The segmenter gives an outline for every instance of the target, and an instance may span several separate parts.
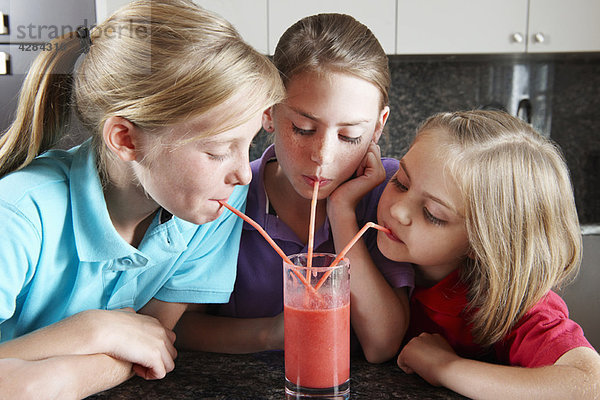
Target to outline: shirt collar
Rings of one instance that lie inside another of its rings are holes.
[[[109,263],[112,269],[127,269],[145,266],[152,259],[163,258],[182,251],[186,248],[189,238],[198,226],[174,217],[160,225],[159,216],[155,217],[141,243],[139,250],[129,244],[118,234],[111,221],[107,208],[96,164],[95,153],[91,146],[91,140],[87,139],[75,152],[70,174],[70,190],[74,232],[75,239],[78,256],[81,261],[94,262],[116,260],[116,263]]]
[[[276,155],[274,145],[270,145],[263,153],[260,159],[253,161],[252,166],[253,177],[249,187],[246,208],[246,214],[251,218],[262,226],[269,234],[274,239],[297,242],[297,244],[301,244],[295,233],[282,221],[276,216],[268,213],[268,199],[265,188],[264,179],[265,167],[270,160],[276,159]],[[330,225],[327,217],[321,229],[315,232],[314,247],[316,248],[329,239],[329,235]],[[257,230],[249,224],[244,222],[243,230]]]
[[[413,299],[420,302],[427,307],[434,310],[439,313],[451,316],[458,316],[463,312],[467,302],[467,288],[460,280],[459,269],[457,268],[435,285],[429,288],[419,287],[415,287],[413,295]]]

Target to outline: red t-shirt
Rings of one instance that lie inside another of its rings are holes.
[[[568,318],[568,309],[563,300],[555,293],[551,291],[545,296],[521,318],[503,340],[497,343],[490,349],[483,348],[474,342],[471,332],[472,325],[467,323],[468,315],[464,311],[467,304],[467,288],[459,282],[457,269],[434,286],[429,288],[415,287],[411,300],[411,320],[406,337],[407,341],[423,332],[442,334],[459,356],[510,365],[529,367],[535,367],[554,364],[557,359],[569,350],[582,346],[594,349],[586,339],[580,326]]]

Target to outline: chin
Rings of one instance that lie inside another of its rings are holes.
[[[400,256],[399,252],[394,250],[394,244],[390,243],[389,239],[384,236],[380,231],[377,236],[377,245],[381,254],[390,260],[399,262],[407,260]]]
[[[178,217],[188,222],[198,225],[200,225],[211,222],[215,220],[223,213],[223,209],[221,208],[217,210],[205,210],[191,214],[187,213]]]

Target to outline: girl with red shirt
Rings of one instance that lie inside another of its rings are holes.
[[[392,260],[413,262],[415,270],[415,289],[411,299],[411,318],[405,344],[398,358],[398,364],[406,373],[417,373],[432,384],[447,387],[470,398],[598,398],[600,394],[600,357],[583,335],[581,328],[569,318],[566,304],[552,291],[574,277],[579,267],[581,255],[581,235],[568,170],[556,146],[521,120],[493,110],[437,114],[423,123],[410,149],[400,162],[400,168],[382,194],[378,209],[378,222],[392,230],[391,234],[378,233],[378,245],[382,253]]]

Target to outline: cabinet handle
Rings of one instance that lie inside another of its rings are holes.
[[[8,53],[4,52],[0,52],[0,75],[7,75],[9,71],[9,61],[10,57]]]
[[[546,38],[542,32],[538,32],[533,35],[534,42],[541,44],[544,43]]]
[[[522,34],[518,32],[511,34],[511,41],[514,43],[522,43],[524,40],[524,38]]]
[[[1,12],[0,13],[0,35],[5,35],[9,33],[8,31],[8,27],[5,23],[5,14]]]

